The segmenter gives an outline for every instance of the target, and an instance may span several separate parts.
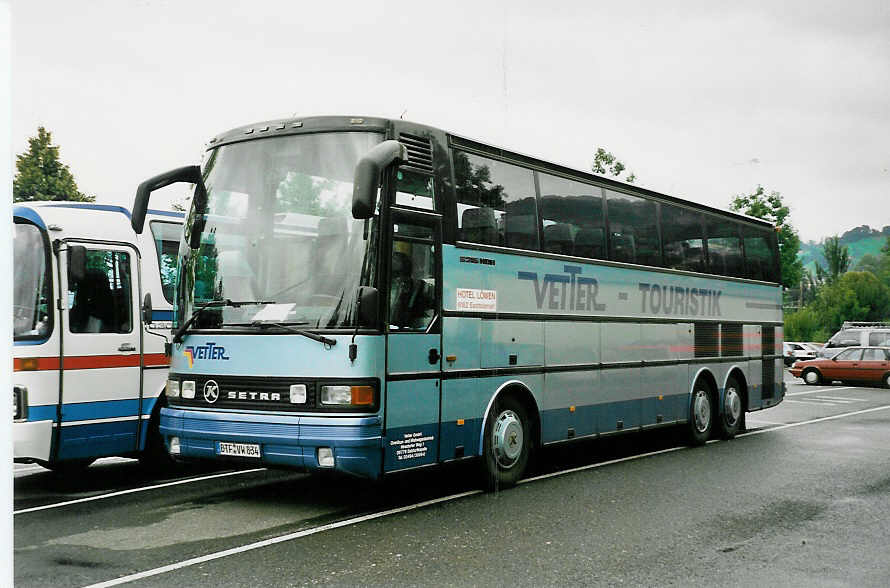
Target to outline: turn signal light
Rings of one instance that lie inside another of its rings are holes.
[[[374,405],[374,389],[370,386],[352,386],[351,391],[352,405]]]

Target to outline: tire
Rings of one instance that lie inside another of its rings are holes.
[[[496,399],[487,416],[483,440],[483,476],[486,490],[493,491],[514,486],[522,476],[528,464],[532,446],[530,420],[526,410],[518,400],[511,396],[503,396]]]
[[[51,471],[56,475],[62,477],[67,477],[82,473],[87,468],[95,461],[95,458],[78,459],[50,462],[40,462],[40,465]]]
[[[883,376],[882,380],[882,384],[884,388],[890,388],[890,373],[888,373]]]
[[[714,424],[714,416],[718,413],[715,409],[712,390],[703,380],[698,380],[695,385],[690,404],[690,411],[688,425],[688,443],[693,446],[703,445],[710,437]]]
[[[807,385],[818,385],[822,383],[822,378],[821,374],[818,370],[814,368],[806,369],[802,374],[802,378]]]
[[[734,377],[730,377],[727,381],[724,393],[723,404],[719,420],[720,434],[723,439],[730,439],[736,436],[743,428],[745,410],[744,409],[744,399],[742,389],[738,382]]]

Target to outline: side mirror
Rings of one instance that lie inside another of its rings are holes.
[[[69,280],[76,282],[80,282],[85,278],[86,272],[86,247],[77,245],[68,247],[68,272]]]
[[[354,177],[354,184],[352,208],[352,214],[355,219],[367,219],[373,216],[376,204],[377,189],[379,185],[381,172],[392,163],[407,161],[408,157],[407,147],[395,140],[387,140],[375,146],[362,157],[356,166]]]
[[[365,327],[373,327],[377,326],[379,315],[379,293],[377,289],[372,287],[362,286],[358,292],[358,325]]]
[[[144,299],[142,309],[142,316],[144,324],[150,325],[152,322],[152,314],[153,310],[152,306],[151,293],[146,293]]]
[[[142,182],[137,189],[131,219],[131,224],[137,235],[142,233],[150,195],[154,191],[172,184],[182,182],[196,184],[196,206],[206,204],[206,190],[203,183],[200,167],[192,165],[179,168],[160,174]]]

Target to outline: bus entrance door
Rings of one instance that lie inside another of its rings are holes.
[[[388,472],[435,463],[438,459],[441,376],[441,293],[441,216],[429,213],[394,211],[387,314],[387,369],[385,403],[384,471]]]
[[[108,455],[120,455],[136,451],[138,446],[141,363],[141,334],[139,313],[138,254],[132,247],[124,245],[69,242],[60,252],[59,261],[62,305],[66,310],[62,338],[62,383],[59,402],[59,423],[55,455],[58,460],[93,458]]]

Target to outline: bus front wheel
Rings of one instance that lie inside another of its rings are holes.
[[[518,482],[527,466],[531,450],[531,429],[527,411],[517,399],[511,396],[495,399],[487,418],[483,440],[483,464],[486,489],[490,491],[512,486]]]
[[[705,382],[700,380],[695,385],[690,405],[690,413],[688,429],[689,444],[695,446],[704,444],[710,436],[713,426],[713,418],[716,413],[713,400],[713,396],[709,387]]]

